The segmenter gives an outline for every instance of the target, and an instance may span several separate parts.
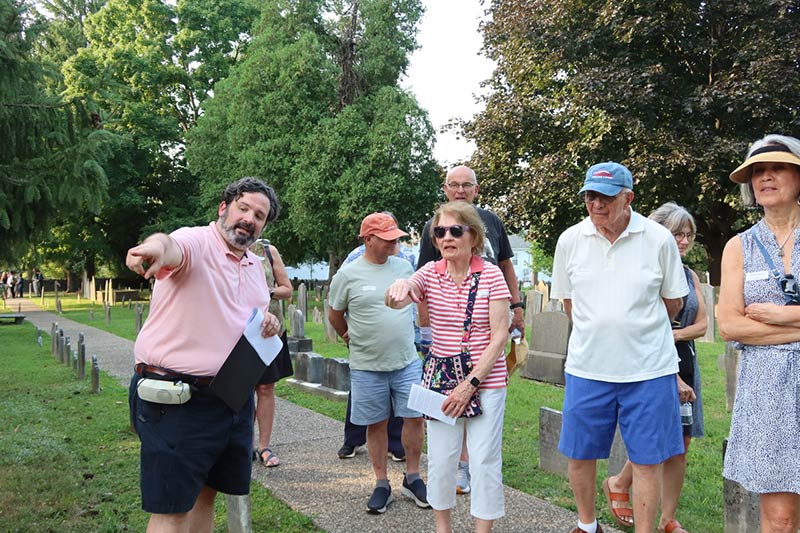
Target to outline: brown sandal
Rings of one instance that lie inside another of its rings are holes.
[[[628,493],[612,492],[609,485],[609,480],[607,477],[602,484],[603,490],[606,496],[609,511],[613,520],[619,525],[623,527],[634,527],[634,522],[633,511],[629,504],[627,507],[621,506],[614,506],[613,502],[629,502],[630,498]]]
[[[684,529],[678,521],[672,518],[665,526],[664,531],[666,533],[690,533]]]

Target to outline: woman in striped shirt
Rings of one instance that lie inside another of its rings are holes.
[[[396,281],[386,292],[386,305],[398,309],[414,301],[428,305],[433,339],[430,357],[456,357],[463,351],[468,350],[473,368],[442,404],[442,410],[447,416],[461,417],[477,389],[483,414],[470,418],[459,418],[455,426],[435,420],[427,421],[428,449],[428,500],[434,510],[437,532],[451,532],[450,514],[456,503],[456,473],[465,427],[470,458],[470,473],[472,480],[471,514],[475,519],[476,531],[491,531],[493,522],[504,515],[501,451],[507,376],[503,351],[508,340],[510,294],[500,268],[479,257],[484,246],[485,230],[475,207],[465,202],[450,202],[438,208],[431,226],[432,240],[441,253],[442,259],[425,265],[409,279]],[[464,327],[468,297],[475,273],[479,273],[477,289],[471,322],[466,333]]]

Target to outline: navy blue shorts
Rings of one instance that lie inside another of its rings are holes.
[[[194,388],[190,401],[180,405],[168,405],[152,403],[141,399],[136,392],[136,385],[141,376],[134,374],[129,389],[131,420],[141,442],[140,448],[142,509],[148,513],[167,514],[190,512],[204,484],[220,492],[236,495],[248,495],[251,476],[254,409],[254,402],[252,396],[238,413],[233,411],[206,387]]]
[[[631,462],[643,465],[659,464],[671,457],[684,452],[675,374],[638,382],[614,383],[581,378],[567,373],[559,449],[567,457],[580,460],[608,459],[617,422]]]

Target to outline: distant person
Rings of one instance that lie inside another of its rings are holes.
[[[588,217],[565,231],[559,237],[554,258],[551,298],[563,300],[565,310],[572,322],[565,372],[566,381],[559,449],[569,459],[568,474],[578,511],[578,523],[573,533],[602,533],[595,511],[596,460],[608,457],[618,423],[632,464],[635,531],[651,533],[654,529],[661,484],[661,463],[684,450],[680,420],[677,379],[678,359],[670,323],[680,310],[689,291],[675,239],[665,227],[634,212],[630,207],[634,197],[632,175],[626,167],[614,162],[595,164],[588,169],[583,186],[579,192],[585,201]]]
[[[141,480],[142,508],[151,514],[148,526],[149,531],[213,531],[214,501],[217,491],[237,495],[247,495],[250,487],[254,408],[252,395],[239,412],[235,412],[207,387],[241,336],[254,307],[263,309],[262,335],[268,337],[281,332],[281,320],[267,311],[270,297],[262,264],[248,249],[269,222],[277,216],[275,191],[256,178],[243,178],[225,187],[218,209],[218,219],[207,226],[182,228],[169,235],[156,233],[128,251],[126,262],[129,269],[147,278],[155,277],[150,314],[137,338],[134,349],[136,365],[129,392],[132,423],[141,440]],[[142,400],[137,387],[141,378],[178,382],[191,385],[191,398],[184,403],[166,404]]]
[[[16,271],[12,270],[9,275],[6,282],[7,286],[7,291],[10,298],[16,298],[16,286],[17,278]]]
[[[35,271],[32,279],[33,288],[33,292],[36,297],[42,296],[40,292],[43,287],[43,276],[40,270],[37,268],[33,270]]]
[[[409,263],[395,256],[398,239],[407,235],[387,213],[373,213],[363,219],[359,233],[366,247],[365,254],[339,270],[330,283],[328,319],[338,335],[349,344],[352,405],[351,419],[354,424],[367,426],[367,443],[370,460],[376,480],[376,486],[367,504],[367,513],[383,514],[393,499],[388,477],[386,452],[388,445],[387,427],[392,407],[397,416],[403,417],[402,442],[406,457],[406,473],[403,479],[401,492],[423,508],[429,507],[425,484],[421,477],[419,468],[424,436],[421,414],[407,407],[411,386],[420,381],[421,363],[414,345],[412,309],[397,311],[384,306],[384,292],[395,279],[411,276],[413,268]]]
[[[749,148],[746,159],[729,177],[739,185],[744,206],[763,209],[763,218],[752,227],[729,240],[723,252],[718,317],[721,335],[727,341],[734,341],[742,350],[729,441],[724,462],[723,476],[740,484],[748,491],[759,494],[762,532],[796,532],[800,526],[800,450],[797,443],[800,432],[800,290],[796,281],[800,276],[800,241],[797,237],[800,223],[800,140],[793,137],[772,134],[754,142]]]
[[[525,302],[519,290],[518,281],[512,260],[514,255],[504,224],[496,214],[489,210],[475,207],[484,226],[485,239],[484,247],[479,254],[491,263],[497,265],[501,270],[511,295],[510,309],[511,313],[510,332],[516,329],[525,335],[525,325],[524,316]],[[475,172],[467,166],[461,165],[452,168],[446,175],[443,189],[449,202],[460,201],[473,205],[480,189]],[[417,270],[429,262],[441,259],[441,253],[434,245],[430,235],[432,219],[426,223],[422,233]],[[470,492],[470,476],[468,448],[464,445],[460,459],[456,490],[458,494],[466,494]],[[419,307],[419,316],[421,344],[429,347],[431,340],[430,322],[424,305]]]
[[[17,297],[23,297],[24,291],[24,276],[21,270],[16,279],[15,284],[15,290]]]
[[[282,326],[281,337],[283,347],[281,351],[265,371],[256,387],[256,419],[259,429],[258,444],[254,452],[255,456],[265,467],[275,467],[280,465],[280,460],[271,448],[271,436],[274,424],[275,410],[275,383],[293,374],[292,366],[285,328]],[[270,302],[269,309],[272,314],[278,317],[283,317],[280,305],[280,300],[288,300],[293,296],[293,290],[284,263],[276,247],[269,243],[267,239],[263,239],[253,247],[259,252],[263,253],[263,265],[266,272],[267,283],[270,293]],[[277,200],[274,207],[277,211]]]
[[[704,426],[700,374],[694,340],[704,335],[707,327],[705,306],[698,276],[688,267],[682,266],[690,291],[684,299],[683,308],[672,322],[672,332],[679,358],[678,387],[679,400],[683,404],[691,402],[692,422],[682,425],[684,448],[684,453],[672,456],[663,463],[663,475],[661,493],[661,515],[657,530],[673,533],[686,533],[675,516],[686,472],[688,451],[692,438],[704,437]],[[654,211],[649,218],[670,230],[676,241],[680,255],[684,257],[694,244],[697,230],[694,218],[686,209],[672,202],[668,202]],[[618,475],[609,477],[603,485],[612,518],[621,526],[628,527],[633,526],[633,513],[629,501],[629,491],[633,481],[631,461],[627,461]]]
[[[471,457],[470,469],[472,476],[470,511],[475,520],[475,532],[491,532],[494,521],[505,515],[502,475],[502,440],[507,378],[504,350],[508,340],[508,303],[510,294],[500,269],[480,256],[485,242],[483,223],[476,209],[466,202],[448,202],[436,211],[431,229],[433,242],[441,252],[442,259],[426,264],[408,279],[398,279],[386,293],[386,305],[398,309],[414,301],[427,304],[433,335],[432,350],[425,359],[422,386],[448,395],[441,407],[444,414],[457,418],[455,426],[435,419],[427,421],[429,501],[434,511],[437,533],[452,532],[451,513],[456,504],[458,460],[465,434]]]

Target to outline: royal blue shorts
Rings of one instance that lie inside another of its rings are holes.
[[[676,379],[674,374],[648,380],[629,383],[613,383],[580,378],[566,373],[566,382],[559,450],[569,458],[583,460],[608,458],[617,424],[619,423],[621,434],[631,461],[638,464],[657,464],[684,451]]]
[[[206,387],[193,390],[191,399],[182,405],[167,405],[148,402],[138,397],[136,385],[141,376],[134,374],[128,391],[132,422],[141,442],[140,452],[141,470],[140,483],[143,510],[150,513],[169,514],[189,512],[204,485],[227,494],[244,495],[249,493],[252,459],[254,404],[252,396],[239,412],[234,412]]]

